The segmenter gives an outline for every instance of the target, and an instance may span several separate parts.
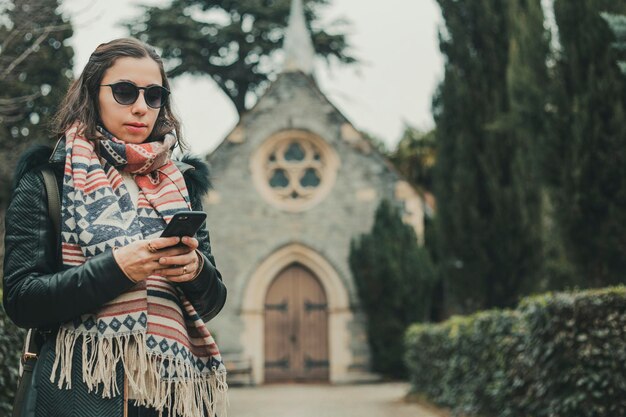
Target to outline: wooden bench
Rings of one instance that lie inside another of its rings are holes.
[[[224,363],[227,370],[228,379],[228,383],[234,385],[238,383],[245,384],[240,378],[236,377],[240,375],[247,375],[247,384],[252,386],[255,385],[252,362],[252,358],[235,355],[224,355]],[[235,377],[234,379],[230,377]]]

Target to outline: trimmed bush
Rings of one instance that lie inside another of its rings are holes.
[[[509,358],[514,357],[514,352],[519,344],[520,332],[517,328],[520,316],[517,312],[492,310],[465,317],[456,316],[439,325],[413,325],[407,333],[407,365],[410,370],[412,386],[414,390],[425,394],[435,403],[452,408],[456,413],[504,416],[500,411],[511,398],[508,370]]]
[[[415,324],[406,333],[406,362],[410,372],[413,391],[424,394],[435,403],[451,408],[455,414],[507,417],[512,416],[557,417],[626,416],[626,287],[574,293],[551,294],[524,299],[517,310],[496,310],[483,312],[467,317],[454,317],[444,323],[433,325]]]
[[[564,293],[537,297],[525,300],[520,307],[528,327],[525,349],[520,353],[525,363],[534,364],[533,378],[528,381],[528,398],[525,403],[529,413],[536,416],[626,416],[626,286],[612,289],[589,291],[571,294]]]
[[[403,223],[400,210],[387,200],[382,200],[376,211],[374,222],[371,232],[352,240],[350,249],[349,264],[354,277],[361,305],[367,317],[367,332],[371,355],[371,370],[392,378],[407,378],[407,373],[403,359],[404,347],[404,332],[411,323],[419,322],[428,318],[435,274],[430,256],[424,247],[420,247],[413,228]]]
[[[24,331],[15,326],[6,315],[4,308],[0,307],[0,415],[8,417],[11,413],[14,395],[17,387],[19,360],[23,343]],[[0,300],[2,296],[2,291],[0,288]]]

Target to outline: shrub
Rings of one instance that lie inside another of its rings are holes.
[[[372,370],[393,377],[406,377],[403,355],[404,350],[403,334],[409,324],[424,320],[428,317],[434,278],[433,265],[425,248],[419,246],[417,238],[413,228],[403,223],[398,209],[384,199],[377,208],[373,227],[371,233],[363,235],[351,242],[349,264],[355,280],[360,302],[367,317],[367,326],[368,340],[372,356]]]
[[[626,414],[626,287],[567,294],[550,294],[524,299],[517,310],[492,310],[465,317],[454,317],[443,323],[435,325],[415,324],[406,333],[406,361],[410,374],[413,390],[424,394],[435,403],[452,408],[455,413],[500,417],[527,416],[541,417],[576,416],[622,416]]]
[[[571,294],[565,293],[535,297],[526,300],[519,306],[529,329],[525,348],[521,353],[522,361],[534,365],[533,377],[529,382],[528,397],[525,402],[530,413],[535,416],[626,416],[626,286],[605,290],[595,290]]]
[[[456,413],[490,415],[502,415],[503,404],[511,399],[507,373],[509,360],[519,343],[519,330],[515,328],[519,323],[519,314],[515,312],[494,310],[479,313],[466,317],[456,316],[439,325],[414,325],[408,330],[406,338],[407,352],[406,356],[407,366],[410,371],[413,390],[426,394],[435,403],[452,408]]]

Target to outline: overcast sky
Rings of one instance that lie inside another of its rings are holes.
[[[326,21],[345,16],[351,23],[349,37],[353,52],[362,62],[350,67],[327,66],[323,60],[318,61],[315,75],[321,89],[338,108],[349,118],[356,128],[377,136],[392,148],[397,143],[406,123],[424,129],[432,128],[431,103],[432,94],[442,76],[442,60],[437,43],[437,30],[441,20],[440,11],[434,0],[333,0],[322,18]],[[209,77],[195,77],[183,76],[172,81],[173,98],[176,109],[183,123],[185,137],[194,153],[201,154],[209,152],[216,147],[235,125],[238,119],[235,108]],[[91,2],[76,0],[64,0],[63,9],[74,23],[74,35],[70,42],[75,52],[74,68],[77,75],[82,70],[89,56],[98,44],[127,35],[125,29],[118,26],[120,22],[138,15],[137,4],[167,4],[168,0],[98,0]]]

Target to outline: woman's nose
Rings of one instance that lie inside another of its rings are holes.
[[[145,102],[144,92],[145,91],[141,90],[137,99],[133,104],[132,106],[132,110],[133,114],[144,114],[148,111],[148,107],[146,101]]]

